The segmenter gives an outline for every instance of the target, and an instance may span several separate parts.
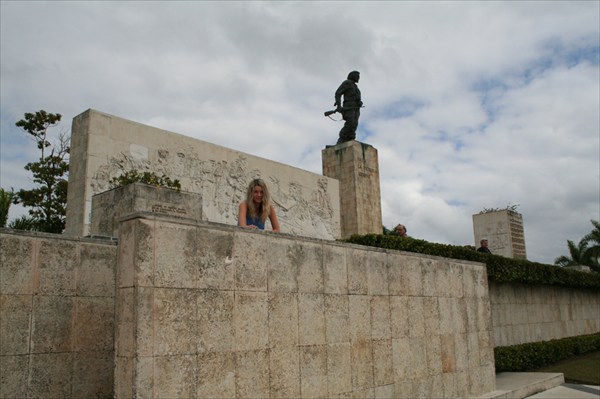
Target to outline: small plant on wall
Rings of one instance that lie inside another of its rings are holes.
[[[158,176],[155,172],[146,171],[142,172],[135,170],[124,171],[121,175],[112,178],[109,182],[111,188],[115,188],[125,186],[132,183],[142,183],[154,186],[158,188],[163,187],[174,189],[178,192],[182,189],[179,180],[170,178],[165,175]]]

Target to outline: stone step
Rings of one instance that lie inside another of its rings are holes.
[[[496,374],[496,390],[479,397],[479,399],[523,399],[536,393],[544,391],[558,386],[564,383],[564,375],[561,373],[541,373],[519,372],[504,372]]]

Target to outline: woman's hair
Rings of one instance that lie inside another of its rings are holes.
[[[255,179],[251,181],[248,187],[246,197],[246,202],[249,216],[253,218],[259,217],[260,221],[264,222],[269,215],[271,206],[270,201],[270,195],[267,187],[265,182],[261,179]],[[261,205],[257,208],[253,200],[253,191],[256,186],[260,186],[263,191],[263,196]]]

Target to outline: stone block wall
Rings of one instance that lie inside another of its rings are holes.
[[[485,266],[481,264],[369,248],[338,243],[201,223],[188,223],[162,216],[137,214],[121,224],[116,283],[115,396],[119,398],[143,397],[150,398],[184,397],[189,398],[244,398],[451,397],[477,396],[495,390],[491,317]]]
[[[596,333],[600,332],[600,293],[593,290],[574,289],[555,286],[541,286],[514,284],[504,284],[491,283],[490,288],[490,296],[492,320],[495,346],[508,346],[526,343],[543,341]]]
[[[110,398],[113,393],[114,353],[114,281],[117,249],[115,243],[87,239],[77,240],[51,234],[19,233],[8,230],[0,230],[0,398]]]

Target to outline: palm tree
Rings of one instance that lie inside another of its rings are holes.
[[[563,255],[556,258],[554,262],[556,266],[557,265],[564,267],[565,266],[586,265],[586,254],[588,250],[588,244],[586,240],[582,239],[577,246],[573,241],[567,239],[567,245],[570,253],[570,257]]]
[[[590,220],[594,228],[592,231],[583,238],[587,242],[589,246],[588,250],[590,259],[598,265],[599,264],[598,259],[600,256],[600,223],[594,220]]]
[[[569,249],[570,257],[562,255],[558,257],[554,260],[555,265],[563,266],[570,266],[581,265],[588,266],[592,271],[600,272],[600,264],[598,260],[600,253],[600,223],[597,221],[591,220],[595,230],[593,230],[579,241],[578,245],[575,245],[573,241],[567,239],[567,245]]]

